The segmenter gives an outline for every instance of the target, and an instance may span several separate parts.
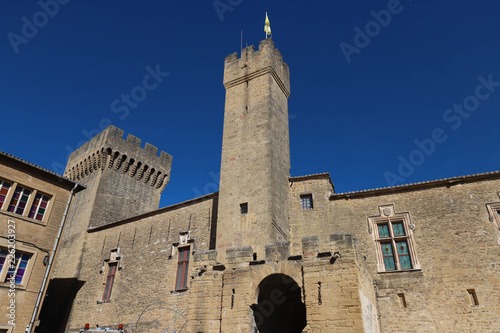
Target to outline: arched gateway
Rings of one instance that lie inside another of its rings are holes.
[[[258,333],[300,333],[306,325],[306,308],[301,297],[301,289],[294,279],[284,274],[271,274],[262,280],[258,287],[258,295],[257,304],[252,305],[253,314],[256,328]]]

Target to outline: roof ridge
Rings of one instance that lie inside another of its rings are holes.
[[[420,185],[433,184],[437,184],[440,182],[445,182],[445,181],[449,182],[453,181],[462,180],[472,179],[477,177],[481,177],[489,175],[499,175],[500,171],[495,171],[466,175],[438,179],[405,184],[398,185],[385,187],[368,189],[331,194],[333,195],[330,197],[343,196],[347,196],[360,194],[365,193],[370,193],[380,191],[396,189],[401,189],[414,187]]]
[[[57,173],[33,163],[20,158],[11,154],[7,153],[3,151],[0,151],[0,155],[2,155],[9,158],[37,169],[41,171],[45,172],[53,176],[55,176],[63,180],[70,182],[74,184],[77,184],[85,188],[85,186],[77,182]]]

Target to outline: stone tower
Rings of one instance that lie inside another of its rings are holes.
[[[288,112],[287,102],[290,95],[289,68],[271,39],[267,39],[260,42],[258,51],[252,46],[243,49],[241,58],[235,53],[226,57],[223,81],[226,91],[221,168],[217,233],[217,246],[218,260],[223,262],[227,248],[252,246],[259,259],[264,257],[265,244],[289,240],[288,194],[289,194],[288,182],[290,167]]]
[[[66,226],[62,242],[63,253],[56,269],[56,276],[63,277],[77,277],[80,269],[79,265],[81,253],[84,249],[85,237],[87,229],[95,229],[110,223],[158,209],[161,193],[169,181],[172,157],[163,151],[158,155],[158,148],[146,143],[144,148],[141,148],[141,139],[129,134],[124,140],[124,131],[113,126],[110,126],[104,130],[71,154],[68,161],[64,176],[85,185],[87,189],[75,196]]]
[[[161,194],[169,179],[171,167],[172,157],[163,151],[158,157],[158,148],[146,143],[144,148],[141,148],[141,139],[129,134],[126,140],[123,139],[124,131],[113,126],[110,126],[71,154],[64,175],[87,186],[87,190],[95,199],[90,210],[89,227],[92,228],[150,211],[158,209]]]

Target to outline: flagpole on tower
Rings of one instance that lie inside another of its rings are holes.
[[[271,35],[272,38],[270,23],[267,13],[267,10],[266,12],[266,16],[264,30],[266,34],[266,40],[268,37],[268,35]]]

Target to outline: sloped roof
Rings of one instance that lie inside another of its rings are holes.
[[[64,183],[72,187],[78,185],[74,192],[80,191],[86,188],[85,186],[74,181],[59,174],[27,161],[15,156],[2,151],[0,151],[0,158],[3,157],[12,161],[22,164],[27,167],[37,171],[41,172],[50,178],[52,178]]]
[[[491,171],[493,172],[480,173],[476,174],[453,177],[420,182],[387,187],[348,192],[331,194],[330,199],[348,198],[369,195],[383,194],[387,193],[424,188],[434,187],[456,183],[477,181],[496,178],[500,176],[500,171]]]

